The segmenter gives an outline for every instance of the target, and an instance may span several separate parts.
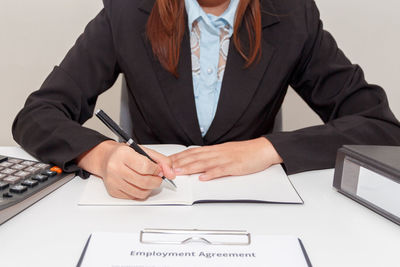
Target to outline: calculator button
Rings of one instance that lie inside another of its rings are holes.
[[[29,166],[31,167],[27,167],[24,171],[28,172],[33,174],[39,172],[41,169],[37,167]]]
[[[21,161],[23,162],[19,163],[27,166],[31,166],[36,164],[36,162],[30,161]]]
[[[57,172],[50,170],[46,170],[41,173],[41,174],[51,177],[55,176],[56,174],[57,176]]]
[[[0,157],[0,163],[6,161],[8,158],[9,157],[1,156]]]
[[[9,184],[9,183],[2,181],[0,181],[0,190],[4,190],[4,189],[8,188]]]
[[[14,176],[17,176],[22,178],[23,179],[24,179],[31,175],[31,173],[24,171],[19,171],[16,173],[14,173]]]
[[[13,193],[17,193],[19,194],[24,192],[27,191],[27,187],[22,185],[17,185],[10,187],[10,192]]]
[[[32,180],[26,180],[21,183],[23,185],[31,188],[37,185],[38,185],[38,181]]]
[[[17,171],[9,168],[7,168],[0,171],[0,172],[5,174],[10,175],[16,172]]]
[[[15,164],[5,161],[3,162],[1,162],[0,165],[2,167],[8,168],[9,167]]]
[[[9,184],[14,184],[18,183],[21,179],[21,177],[15,176],[9,176],[5,178],[4,177],[3,182],[11,183]]]
[[[48,164],[42,163],[38,163],[35,165],[34,166],[41,169],[46,169],[50,167],[50,165]]]
[[[26,168],[26,166],[24,165],[18,164],[16,164],[10,167],[13,169],[18,170],[22,170]]]
[[[8,162],[12,163],[17,164],[21,163],[23,160],[14,158],[10,158],[9,160],[8,158]]]
[[[31,179],[39,182],[43,182],[47,180],[48,180],[48,176],[41,174],[38,174],[34,175]]]
[[[0,173],[0,180],[1,180],[7,176],[7,174]]]

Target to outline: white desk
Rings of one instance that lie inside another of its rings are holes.
[[[333,169],[303,173],[289,176],[305,203],[304,205],[262,204],[201,204],[189,207],[81,207],[76,204],[87,181],[77,177],[4,224],[0,226],[0,265],[9,267],[14,266],[75,266],[88,237],[93,232],[103,231],[136,232],[146,227],[163,228],[237,229],[242,229],[259,234],[287,234],[300,237],[304,244],[314,266],[400,266],[400,227],[366,208],[338,193],[332,187]],[[0,153],[20,157],[27,156],[21,150],[13,147],[0,147]]]

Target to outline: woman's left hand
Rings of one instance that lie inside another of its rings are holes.
[[[258,172],[264,170],[274,164],[282,163],[283,161],[269,140],[263,137],[259,138],[246,141],[229,142],[221,144],[201,147],[191,148],[179,153],[170,156],[173,162],[173,168],[176,175],[187,175],[197,173],[203,173],[198,179],[205,181],[221,177],[235,175],[243,175]]]

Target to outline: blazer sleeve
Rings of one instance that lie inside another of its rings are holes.
[[[51,162],[61,167],[67,172],[80,172],[81,177],[84,173],[76,166],[75,159],[81,154],[108,138],[95,131],[81,126],[87,120],[92,116],[97,98],[100,94],[113,85],[120,71],[113,42],[111,28],[106,10],[104,8],[86,27],[83,33],[78,39],[59,66],[55,67],[38,91],[33,92],[28,98],[23,108],[17,116],[13,124],[12,130],[14,138],[25,150],[40,160],[46,162]]]
[[[324,30],[314,1],[307,1],[305,10],[306,26],[308,30],[308,38],[303,47],[303,52],[295,70],[292,74],[290,84],[294,89],[319,116],[324,121],[324,125],[310,127],[290,132],[279,132],[266,135],[284,161],[284,166],[289,174],[316,169],[330,168],[334,167],[337,149],[346,144],[389,145],[400,145],[400,127],[399,122],[390,110],[385,92],[381,87],[369,84],[365,81],[362,69],[357,65],[352,64],[338,47],[332,36]]]

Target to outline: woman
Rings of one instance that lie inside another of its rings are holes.
[[[333,167],[337,149],[344,144],[367,144],[400,145],[400,125],[389,109],[385,93],[380,87],[367,84],[359,67],[351,64],[337,46],[331,35],[323,30],[317,8],[312,0],[104,0],[104,8],[87,27],[60,65],[53,70],[40,89],[31,95],[13,125],[14,138],[29,152],[44,161],[50,161],[62,166],[66,172],[79,172],[82,177],[89,172],[102,177],[109,194],[115,197],[144,199],[160,184],[162,175],[172,179],[176,175],[203,172],[199,179],[208,180],[229,175],[238,175],[260,171],[273,164],[283,163],[289,174],[307,170]],[[97,96],[109,88],[120,73],[124,73],[129,87],[130,112],[134,128],[133,134],[139,143],[174,143],[203,146],[168,157],[151,150],[145,149],[159,164],[154,164],[131,149],[81,125],[92,116]],[[271,133],[275,117],[284,98],[288,85],[292,86],[326,124],[290,132]]]

